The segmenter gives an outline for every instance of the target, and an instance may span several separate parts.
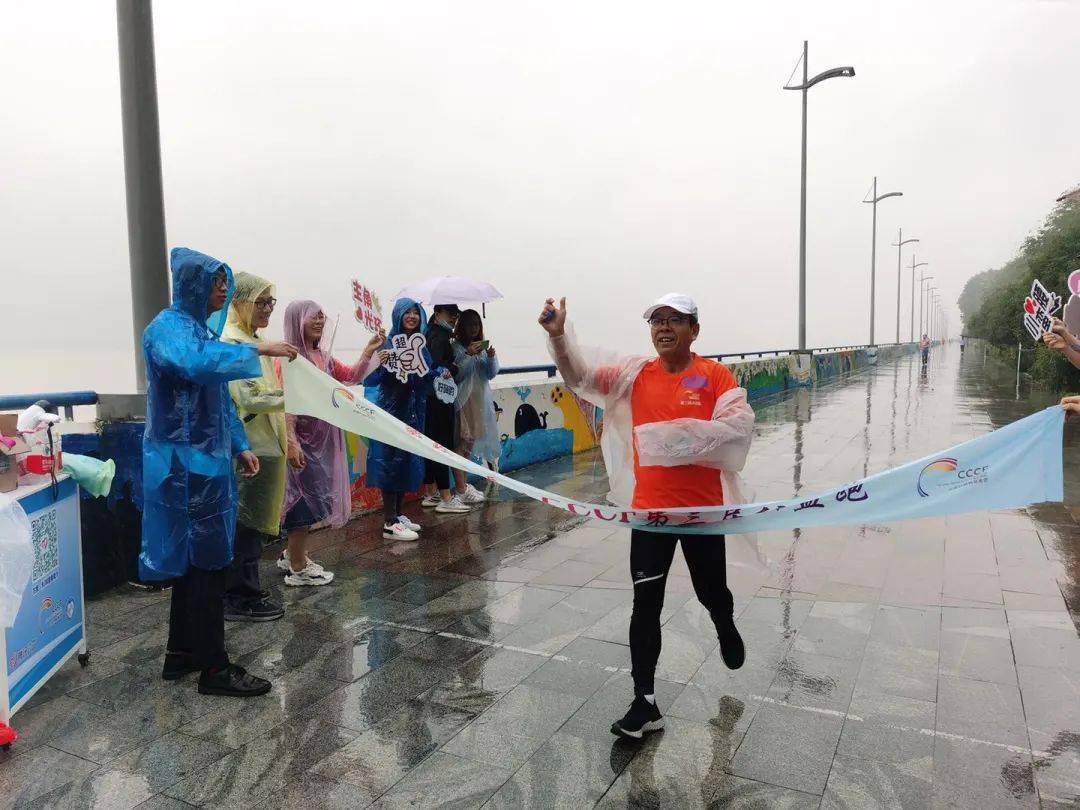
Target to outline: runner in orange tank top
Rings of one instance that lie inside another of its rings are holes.
[[[730,371],[724,365],[695,355],[690,348],[700,333],[697,305],[686,295],[667,294],[643,313],[657,354],[654,358],[614,358],[590,362],[566,330],[565,298],[557,308],[549,298],[538,320],[550,337],[549,348],[566,383],[577,392],[605,408],[605,433],[602,442],[614,502],[629,501],[636,510],[723,505],[724,499],[723,473],[737,473],[745,461],[753,426],[753,413]],[[629,634],[635,695],[628,712],[610,728],[615,735],[636,739],[663,727],[664,720],[655,700],[654,679],[661,646],[660,620],[667,577],[677,544],[681,545],[696,595],[713,619],[724,664],[733,670],[743,665],[746,650],[733,618],[733,599],[726,582],[724,536],[651,532],[634,529],[631,534],[630,567],[635,592]],[[619,445],[625,441],[632,445],[632,461]]]

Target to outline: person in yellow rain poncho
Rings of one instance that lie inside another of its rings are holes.
[[[266,537],[277,538],[280,532],[281,510],[285,494],[287,437],[284,407],[284,395],[271,358],[260,358],[262,376],[229,382],[229,390],[252,452],[259,457],[260,471],[254,478],[239,478],[239,502],[233,562],[230,567],[226,594],[225,617],[228,621],[272,621],[281,617],[285,611],[260,584],[259,563]],[[276,303],[274,285],[266,279],[241,271],[235,276],[236,289],[223,334],[223,341],[239,344],[259,342],[258,332],[267,326]]]

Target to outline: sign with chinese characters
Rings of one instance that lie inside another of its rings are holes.
[[[434,392],[437,399],[445,404],[451,404],[455,402],[458,394],[458,388],[457,384],[449,370],[444,369],[441,374],[436,377],[434,381]]]
[[[1054,316],[1061,308],[1062,300],[1060,296],[1055,293],[1048,291],[1040,281],[1036,279],[1033,283],[1029,295],[1024,302],[1024,312],[1023,323],[1028,332],[1036,341],[1041,340],[1043,334],[1051,330]]]
[[[352,296],[354,308],[354,315],[358,323],[368,331],[377,334],[383,327],[381,308],[378,296],[357,280],[352,280]]]
[[[382,367],[397,377],[399,381],[403,383],[407,382],[409,375],[424,376],[430,371],[424,356],[426,348],[426,337],[418,332],[410,335],[402,334],[395,334],[391,340],[391,348],[383,351]]]

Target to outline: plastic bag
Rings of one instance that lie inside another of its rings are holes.
[[[733,472],[741,470],[745,464],[754,428],[755,416],[747,401],[746,391],[740,387],[724,392],[716,402],[711,421],[683,418],[640,425],[633,429],[641,466],[657,466],[668,467],[692,464]]]
[[[63,456],[63,468],[83,490],[96,497],[107,495],[110,491],[115,472],[115,462],[111,459],[104,461],[88,456],[68,453]]]
[[[14,622],[20,606],[23,593],[28,583],[34,560],[34,550],[29,519],[20,504],[12,497],[0,494],[0,628],[10,627]]]

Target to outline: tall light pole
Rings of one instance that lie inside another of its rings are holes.
[[[897,291],[896,326],[896,343],[900,344],[900,309],[902,249],[903,245],[910,243],[915,243],[920,240],[916,238],[911,238],[904,240],[902,234],[902,228],[898,228],[898,242],[894,244],[898,249]]]
[[[137,392],[146,391],[145,365],[142,349],[142,332],[159,311],[169,306],[170,296],[164,213],[151,0],[116,0],[123,143],[125,173],[131,292]]]
[[[922,335],[924,332],[924,322],[923,311],[924,301],[926,297],[926,290],[924,286],[926,282],[934,278],[933,276],[928,276],[920,273],[919,299],[920,301],[920,341]]]
[[[924,266],[928,266],[928,262],[920,262],[916,265],[915,256],[913,253],[912,257],[911,284],[910,332],[909,337],[910,342],[914,342],[914,313],[915,277],[914,273],[916,268]],[[921,295],[921,281],[920,283],[920,297]],[[921,321],[921,311],[920,313],[920,323]]]
[[[869,345],[875,346],[875,307],[876,285],[876,211],[877,203],[887,198],[903,196],[902,192],[889,192],[881,195],[877,194],[877,176],[873,180],[871,199],[863,199],[864,203],[873,204],[872,229],[871,285],[870,290],[870,334]],[[897,324],[897,343],[899,343],[899,269],[898,272]]]
[[[803,80],[800,85],[790,85],[782,88],[788,90],[798,90],[802,92],[802,136],[801,159],[800,242],[799,277],[799,310],[798,325],[800,350],[806,349],[806,216],[807,140],[807,106],[808,90],[817,83],[831,78],[844,77],[855,77],[854,67],[848,66],[830,69],[818,74],[812,78],[808,78],[808,42],[804,41],[802,58]]]
[[[931,318],[930,308],[933,295],[938,288],[928,285],[926,291],[926,320],[925,324],[922,328],[925,333],[929,335],[930,327],[930,316]]]

